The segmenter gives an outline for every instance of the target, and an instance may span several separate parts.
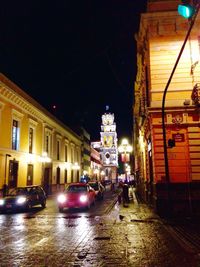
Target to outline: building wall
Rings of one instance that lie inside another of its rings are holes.
[[[91,175],[91,159],[90,154],[91,156],[90,138],[90,134],[83,128],[82,127],[81,132],[82,140],[82,155],[83,161],[82,168],[84,172],[85,173],[87,173],[90,177]]]
[[[168,87],[165,104],[165,116],[166,140],[175,139],[176,143],[175,147],[171,148],[167,148],[169,172],[169,183],[166,178],[163,142],[162,117],[161,110],[164,91],[180,51],[190,23],[177,14],[177,7],[180,1],[148,1],[148,12],[141,15],[141,20],[139,32],[136,38],[137,44],[137,64],[138,68],[135,85],[134,120],[134,129],[135,167],[137,175],[139,192],[146,201],[154,205],[158,212],[162,213],[170,203],[172,211],[177,212],[197,212],[197,207],[200,202],[200,198],[197,196],[199,191],[200,171],[199,165],[200,153],[200,127],[199,108],[195,105],[191,98],[192,91],[196,83],[199,83],[200,69],[200,65],[199,61],[200,55],[200,42],[198,26],[200,21],[200,17],[198,16],[176,69]],[[157,8],[159,4],[160,9]]]
[[[91,177],[94,179],[101,180],[101,172],[102,166],[100,162],[100,155],[99,151],[98,151],[91,146]]]
[[[28,181],[27,176],[28,166],[33,165],[33,179],[30,184],[42,184],[49,193],[59,189],[67,182],[71,182],[73,172],[73,181],[77,181],[79,176],[81,160],[81,147],[82,143],[80,137],[46,110],[22,90],[1,73],[0,76],[0,190],[4,183],[12,185],[12,176],[16,176],[16,186],[26,186]],[[13,120],[18,121],[19,135],[19,145],[16,149],[12,149]],[[29,129],[33,128],[33,144],[32,153],[29,153]],[[18,166],[17,173],[12,174],[12,166]],[[47,152],[46,138],[49,134],[49,147]],[[66,156],[65,146],[68,147]],[[44,156],[44,152],[48,153]]]

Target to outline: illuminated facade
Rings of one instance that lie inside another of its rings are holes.
[[[90,156],[91,154],[90,139],[90,135],[85,128],[81,127],[76,127],[76,131],[81,138],[82,142],[81,157],[81,165],[82,173],[79,175],[87,174],[89,177],[91,173],[91,160]],[[80,175],[79,179],[82,177]]]
[[[101,180],[101,176],[100,175],[102,166],[100,160],[100,155],[99,151],[93,148],[92,143],[91,145],[91,178],[95,180]]]
[[[109,113],[105,113],[102,117],[102,122],[100,136],[100,153],[101,163],[103,168],[102,171],[103,171],[105,175],[105,179],[109,179],[112,180],[116,179],[117,176],[118,158],[117,140],[116,125],[114,121],[114,114]]]
[[[137,45],[137,74],[135,83],[134,100],[134,146],[135,168],[138,188],[141,195],[145,200],[153,205],[159,213],[163,213],[169,202],[172,204],[172,212],[180,212],[194,213],[199,211],[200,203],[200,124],[198,91],[200,79],[200,33],[199,29],[200,17],[198,15],[191,33],[168,89],[165,104],[165,122],[167,141],[167,149],[169,172],[169,184],[166,180],[163,141],[162,119],[161,112],[163,93],[185,38],[190,22],[179,15],[178,16],[177,8],[181,1],[173,0],[169,1],[165,0],[161,1],[149,0],[147,4],[147,12],[141,15],[140,28],[136,37]],[[171,147],[170,140],[175,140],[175,146]]]
[[[79,180],[81,169],[81,147],[82,143],[81,138],[65,125],[59,121],[27,94],[2,74],[0,74],[0,190],[5,183],[10,187],[38,184],[43,186],[48,194],[59,189],[66,183]]]

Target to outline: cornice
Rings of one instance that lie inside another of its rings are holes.
[[[190,22],[179,15],[178,16],[177,10],[175,11],[169,11],[155,12],[143,13],[141,16],[139,32],[138,37],[138,42],[144,42],[145,39],[149,37],[162,36],[172,36],[170,35],[179,36],[183,36],[187,32],[189,25]],[[197,34],[199,30],[198,26],[200,18],[200,14],[198,14],[195,24],[196,25],[193,29],[193,33]]]
[[[45,116],[34,107],[30,105],[27,101],[20,96],[18,95],[5,85],[0,81],[0,90],[1,98],[15,106],[24,112],[42,121],[45,119]]]
[[[49,112],[36,101],[27,94],[21,89],[13,83],[7,78],[2,74],[0,72],[0,98],[4,99],[7,102],[18,108],[20,112],[25,112],[23,113],[27,114],[38,121],[43,122],[41,123],[46,123],[51,127],[58,130],[62,135],[70,137],[70,138],[80,142],[81,145],[81,140],[79,135],[78,135],[66,125],[60,121]]]

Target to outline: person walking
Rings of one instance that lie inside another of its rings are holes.
[[[128,203],[130,203],[129,194],[129,187],[128,182],[126,179],[123,185],[123,189],[122,187],[123,191],[122,190],[123,199],[123,205],[126,206],[127,206]]]

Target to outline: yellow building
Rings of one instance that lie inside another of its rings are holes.
[[[135,169],[138,182],[138,190],[143,198],[154,206],[159,213],[163,213],[167,210],[171,212],[179,213],[186,212],[190,214],[200,211],[200,125],[198,94],[200,87],[200,33],[199,29],[200,19],[199,13],[193,27],[174,73],[168,87],[164,107],[164,121],[166,133],[166,142],[168,163],[167,165],[164,155],[162,113],[163,94],[181,49],[190,25],[190,21],[180,16],[177,11],[181,1],[177,0],[149,0],[147,4],[147,12],[141,15],[140,28],[136,36],[137,46],[137,65],[138,69],[135,83],[134,102],[134,145]],[[169,178],[166,174],[166,165],[168,166],[169,172]],[[194,92],[197,93],[196,99]]]
[[[2,74],[0,74],[0,189],[5,184],[10,187],[31,185],[36,184],[42,185],[47,193],[52,193],[62,188],[64,184],[74,181],[79,181],[81,170],[81,147],[82,143],[80,137],[69,128],[57,119],[32,98]]]

